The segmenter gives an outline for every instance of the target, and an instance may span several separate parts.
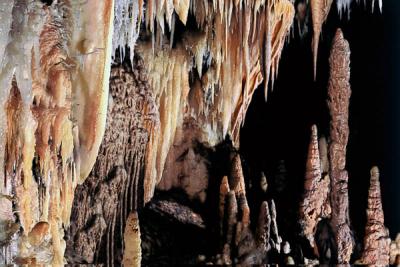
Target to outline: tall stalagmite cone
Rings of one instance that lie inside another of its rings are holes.
[[[315,243],[314,236],[316,231],[316,227],[320,219],[329,215],[331,209],[326,210],[329,205],[325,204],[328,202],[329,184],[329,176],[325,176],[324,179],[321,179],[321,166],[319,144],[318,140],[317,127],[313,124],[311,131],[311,137],[308,152],[308,156],[306,165],[305,184],[303,200],[300,207],[300,222],[303,234],[309,241],[311,246],[314,247]]]
[[[271,219],[268,202],[267,201],[263,201],[261,205],[260,210],[257,227],[256,232],[256,238],[257,246],[261,249],[262,253],[266,253],[270,250],[269,239],[270,237]]]
[[[138,216],[136,212],[133,212],[129,214],[127,221],[124,233],[124,241],[125,247],[123,255],[123,263],[125,267],[137,267],[141,266],[141,245],[139,221]]]
[[[337,262],[341,264],[344,263],[349,263],[353,249],[354,243],[353,237],[350,228],[350,224],[348,210],[349,206],[348,193],[348,175],[345,169],[346,161],[346,150],[349,133],[348,119],[349,109],[349,102],[351,91],[349,82],[350,76],[350,50],[348,42],[344,39],[342,31],[338,29],[334,38],[331,54],[329,59],[330,69],[330,75],[328,89],[328,105],[331,117],[330,128],[329,158],[330,162],[331,194],[331,205],[332,209],[331,224],[335,237],[337,248]]]
[[[228,194],[230,190],[227,176],[224,176],[221,183],[220,187],[219,204],[220,231],[220,235],[222,238],[223,234],[223,231],[225,207],[226,199]]]
[[[235,193],[234,191],[229,191],[227,195],[226,210],[227,214],[226,215],[226,221],[227,219],[226,225],[227,225],[226,229],[226,233],[224,245],[223,250],[223,260],[224,264],[231,264],[231,257],[230,257],[234,233],[237,222],[238,206],[236,198]]]
[[[279,252],[281,247],[282,239],[279,234],[278,230],[277,217],[276,208],[274,200],[272,199],[270,203],[270,207],[271,223],[271,240],[270,240],[273,247]]]
[[[311,6],[312,19],[313,33],[312,46],[313,56],[314,80],[316,80],[317,66],[317,60],[319,40],[322,28],[322,25],[325,21],[329,13],[330,8],[333,1],[334,0],[311,0],[310,4]]]
[[[236,242],[237,244],[243,230],[243,229],[248,227],[250,222],[250,211],[247,200],[246,196],[245,185],[242,167],[240,158],[239,154],[235,154],[233,157],[230,177],[231,187],[234,192],[235,192],[238,206],[241,216],[240,220],[240,224],[238,225],[239,229],[237,231]]]
[[[379,265],[388,265],[390,257],[390,242],[389,233],[384,224],[384,215],[382,205],[379,177],[379,171],[377,167],[372,167],[371,172],[370,186],[368,198],[367,218],[367,222],[365,230],[364,245],[364,250],[360,261],[364,264]]]

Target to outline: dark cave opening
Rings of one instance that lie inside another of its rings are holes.
[[[383,7],[383,16],[377,6],[372,13],[370,3],[357,5],[353,1],[350,17],[339,18],[335,4],[323,29],[319,47],[317,73],[317,80],[313,81],[313,72],[311,42],[311,33],[302,38],[298,36],[296,24],[294,35],[284,47],[279,67],[279,72],[273,91],[269,93],[268,101],[264,102],[263,86],[257,89],[251,102],[241,134],[241,153],[249,171],[249,179],[259,179],[262,170],[270,183],[269,195],[276,200],[280,231],[283,238],[295,243],[299,242],[297,225],[299,204],[304,186],[305,165],[311,126],[316,123],[320,135],[328,136],[330,115],[327,106],[327,84],[329,76],[329,65],[328,61],[332,40],[337,28],[341,28],[350,44],[351,54],[351,90],[349,123],[350,129],[346,167],[349,173],[350,216],[357,241],[362,242],[364,234],[368,190],[371,166],[377,165],[380,169],[383,203],[385,214],[385,221],[392,238],[400,231],[397,213],[400,208],[395,199],[396,187],[395,161],[393,155],[395,136],[388,120],[390,113],[395,107],[390,96],[396,88],[386,83],[389,64],[385,49],[389,43],[384,16],[390,16],[390,3]]]

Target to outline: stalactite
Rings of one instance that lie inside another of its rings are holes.
[[[115,13],[114,25],[113,46],[112,50],[114,61],[116,58],[116,53],[118,50],[120,54],[119,59],[121,64],[125,57],[127,53],[125,50],[125,46],[128,46],[130,58],[131,62],[133,62],[135,44],[139,36],[140,31],[140,27],[143,16],[143,11],[144,9],[143,4],[144,0],[116,0],[114,5]]]
[[[258,60],[262,57],[263,42],[254,40],[258,36],[264,40],[260,33],[254,32],[250,33],[250,27],[258,23],[264,28],[268,25],[270,31],[268,36],[271,49],[271,53],[265,63],[265,69],[272,72],[271,80],[276,76],[280,55],[283,48],[284,42],[294,16],[294,7],[288,0],[279,0],[263,5],[264,10],[271,10],[271,17],[257,16],[253,17],[249,15],[261,8],[261,4],[253,6],[249,3],[238,3],[238,5],[224,5],[223,2],[215,3],[199,2],[192,11],[203,33],[196,36],[192,35],[184,36],[185,43],[181,44],[177,43],[176,48],[167,53],[163,47],[154,55],[153,50],[139,44],[139,49],[144,55],[148,62],[161,61],[161,57],[168,56],[173,62],[184,55],[186,62],[182,62],[180,66],[186,66],[186,72],[189,73],[191,68],[189,58],[192,54],[199,74],[199,82],[195,84],[193,94],[189,95],[189,99],[182,98],[182,105],[188,103],[189,109],[184,117],[189,115],[198,121],[202,132],[201,141],[206,142],[212,146],[219,142],[229,133],[233,136],[234,142],[238,142],[239,130],[255,89],[262,81],[261,68]],[[174,76],[169,75],[161,81],[152,64],[148,64],[150,79],[155,91],[161,94],[167,81],[179,82],[179,80],[174,81]],[[164,12],[169,19],[165,6],[158,10],[159,15],[152,14],[153,4],[149,1],[146,24],[150,32],[154,34],[153,18],[161,19]],[[206,72],[202,71],[202,61],[206,54],[209,58],[210,67]],[[215,98],[207,99],[207,95],[213,97],[215,89],[221,91]],[[222,112],[222,119],[218,120],[215,112]],[[245,74],[245,88],[243,88],[242,78]],[[203,103],[199,106],[199,98],[204,98]],[[245,49],[243,54],[239,48],[239,47]],[[224,40],[223,45],[219,40]],[[209,133],[206,139],[205,133]],[[232,16],[233,12],[237,16]],[[268,77],[264,77],[268,82]]]
[[[351,91],[349,82],[350,76],[350,51],[348,42],[344,39],[342,31],[338,29],[334,38],[329,60],[330,68],[330,75],[328,87],[328,105],[331,117],[330,128],[329,158],[330,164],[331,192],[331,205],[332,209],[331,224],[334,232],[337,249],[338,263],[349,263],[354,244],[352,233],[350,229],[349,213],[348,186],[348,175],[345,169],[346,161],[346,150],[349,133],[348,119],[349,113],[349,102]]]
[[[265,44],[265,63],[264,67],[265,71],[265,99],[267,99],[268,87],[269,80],[271,79],[272,84],[272,88],[278,72],[278,66],[286,35],[287,35],[290,29],[295,13],[293,5],[289,0],[281,0],[279,1],[268,1],[266,4],[266,11]]]
[[[363,253],[361,259],[362,264],[385,266],[389,264],[390,256],[390,242],[389,233],[384,224],[384,218],[381,195],[379,176],[379,171],[377,167],[373,167],[371,170],[371,175],[368,199],[367,218],[367,222],[365,230],[364,247]]]
[[[329,216],[330,214],[329,197],[328,199],[330,179],[329,181],[329,175],[322,178],[321,169],[320,151],[319,148],[317,129],[316,125],[312,125],[311,134],[306,167],[304,196],[300,208],[300,223],[302,227],[302,233],[309,241],[311,246],[315,248],[315,242],[314,238],[317,225],[320,220]]]
[[[316,80],[317,70],[317,62],[318,48],[319,40],[321,33],[323,23],[325,22],[329,13],[333,0],[310,0],[311,9],[312,17],[313,32],[312,47],[313,54],[314,74],[314,80]]]
[[[97,154],[106,118],[101,113],[109,90],[97,90],[108,86],[109,57],[111,49],[109,44],[110,30],[113,17],[111,10],[112,1],[104,1],[100,3],[89,1],[85,4],[72,3],[68,0],[58,1],[48,6],[36,1],[17,0],[10,4],[11,21],[2,21],[1,31],[9,33],[0,72],[0,83],[3,87],[1,101],[8,99],[6,113],[0,115],[7,123],[7,127],[1,127],[3,133],[1,143],[6,146],[5,161],[5,171],[1,173],[1,192],[16,197],[13,201],[16,217],[8,218],[19,223],[24,231],[17,239],[18,249],[13,248],[5,263],[11,263],[13,256],[21,262],[50,263],[55,266],[62,265],[65,246],[64,227],[68,227],[74,188],[79,181],[84,181],[86,168],[91,168]],[[51,242],[35,246],[29,243],[28,235],[39,221],[48,224]],[[89,14],[89,9],[101,15],[94,20]],[[92,54],[94,48],[93,44],[102,45],[102,50]],[[88,123],[85,119],[85,115],[97,115]],[[87,93],[77,100],[77,93]],[[88,112],[76,114],[75,110],[85,110]],[[10,209],[11,202],[6,204],[6,211]],[[74,134],[74,129],[79,129],[78,134]],[[78,143],[75,138],[82,138]]]

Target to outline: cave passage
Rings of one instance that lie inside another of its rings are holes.
[[[327,103],[327,84],[329,76],[329,56],[332,39],[337,28],[341,28],[350,45],[351,53],[351,90],[349,122],[350,129],[346,167],[349,173],[350,218],[357,239],[361,241],[364,235],[369,179],[369,172],[372,166],[377,165],[381,172],[381,182],[385,220],[392,238],[400,229],[400,222],[397,214],[400,209],[400,204],[396,195],[396,159],[393,154],[396,137],[391,126],[394,115],[389,116],[397,106],[391,96],[396,87],[385,83],[390,65],[386,49],[388,42],[386,26],[383,16],[377,12],[366,11],[370,6],[352,4],[350,18],[340,18],[334,6],[323,28],[319,49],[317,71],[317,79],[314,83],[310,32],[301,38],[294,24],[294,35],[284,47],[279,68],[279,73],[275,85],[266,102],[261,88],[257,89],[249,108],[241,135],[241,152],[248,169],[251,179],[258,179],[262,170],[268,179],[270,197],[277,199],[278,219],[283,239],[295,240],[297,227],[299,204],[304,186],[305,166],[310,135],[311,125],[316,124],[320,135],[328,136],[330,119]],[[393,6],[384,4],[383,14],[395,12]]]

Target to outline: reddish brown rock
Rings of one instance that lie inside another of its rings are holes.
[[[330,75],[328,87],[328,105],[331,117],[330,128],[329,158],[330,164],[331,192],[331,204],[332,210],[331,225],[334,232],[337,249],[337,263],[349,263],[353,249],[354,243],[353,237],[350,228],[350,224],[348,211],[349,207],[348,192],[348,175],[345,169],[346,161],[346,150],[349,133],[348,119],[349,113],[349,103],[351,92],[349,81],[350,77],[350,50],[348,42],[344,39],[342,31],[338,29],[334,38],[331,54],[329,59],[330,69]]]
[[[381,266],[389,264],[390,256],[390,240],[389,233],[384,224],[384,216],[382,204],[379,176],[379,171],[377,167],[372,167],[371,172],[370,186],[368,198],[367,218],[367,222],[365,230],[364,245],[364,250],[360,261],[364,264]]]
[[[320,219],[324,218],[330,215],[330,209],[328,196],[329,192],[329,176],[325,176],[322,180],[321,169],[321,164],[317,131],[317,127],[313,124],[311,131],[311,137],[308,152],[308,156],[306,166],[305,182],[303,200],[300,207],[300,223],[302,227],[302,234],[309,240],[311,247],[315,246],[314,236],[316,231],[316,227]]]

